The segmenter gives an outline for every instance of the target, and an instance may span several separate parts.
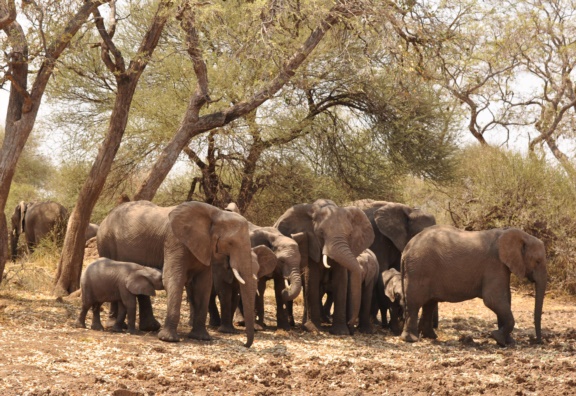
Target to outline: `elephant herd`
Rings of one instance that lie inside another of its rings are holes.
[[[145,331],[159,331],[158,336],[163,341],[179,341],[177,332],[184,289],[190,306],[190,338],[210,340],[206,325],[209,312],[209,323],[225,333],[236,332],[233,322],[235,312],[241,312],[247,336],[246,347],[253,345],[255,330],[264,327],[264,293],[267,281],[272,279],[274,283],[277,328],[289,330],[295,323],[291,302],[302,292],[304,304],[302,327],[309,331],[318,331],[328,322],[331,335],[351,335],[356,331],[373,334],[378,312],[383,325],[407,342],[417,341],[419,337],[437,338],[434,331],[438,302],[457,302],[479,297],[497,316],[498,328],[491,335],[501,347],[511,343],[514,320],[511,310],[510,273],[527,278],[536,284],[534,319],[537,341],[541,342],[541,315],[547,279],[545,250],[542,242],[518,229],[505,228],[482,231],[463,231],[450,226],[436,225],[435,217],[403,204],[366,199],[339,206],[327,199],[320,199],[311,204],[298,204],[285,211],[271,227],[261,227],[248,222],[231,203],[225,210],[200,202],[187,202],[171,207],[160,207],[148,201],[126,202],[114,208],[102,222],[97,231],[98,253],[102,258],[89,265],[82,275],[82,309],[77,325],[83,327],[88,308],[93,308],[93,329],[101,329],[99,306],[104,302],[111,302],[110,315],[114,317],[112,330],[121,331],[126,314],[130,333],[135,331],[136,299],[139,307],[139,329]],[[167,311],[163,326],[154,317],[150,297],[161,288],[166,289]]]

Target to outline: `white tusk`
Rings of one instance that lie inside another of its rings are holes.
[[[285,279],[285,285],[288,290],[290,287],[290,285],[287,279]]]
[[[330,268],[331,268],[328,264],[328,257],[325,255],[323,255],[323,263],[325,267],[329,269]]]
[[[257,281],[258,279],[257,275],[253,274],[253,278]]]
[[[240,275],[237,269],[233,268],[232,270],[234,275],[238,281],[242,284],[245,284],[245,282],[241,276]]]
[[[256,293],[259,298],[260,294],[258,290],[256,290]]]

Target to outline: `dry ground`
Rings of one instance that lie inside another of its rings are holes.
[[[478,300],[457,304],[441,304],[439,337],[437,341],[426,340],[413,344],[406,344],[383,329],[373,336],[335,337],[327,333],[311,334],[296,330],[288,333],[271,329],[258,333],[251,349],[244,348],[245,334],[225,335],[210,330],[213,342],[198,342],[185,337],[189,329],[184,318],[179,329],[182,339],[181,343],[166,343],[158,340],[155,333],[140,333],[134,336],[72,328],[80,309],[78,299],[55,300],[48,292],[31,293],[13,267],[7,271],[10,279],[0,287],[0,395],[152,395],[257,394],[372,395],[393,394],[416,395],[472,394],[503,395],[576,395],[576,300],[549,295],[545,302],[543,321],[544,345],[533,345],[533,297],[519,291],[513,294],[513,309],[517,323],[514,333],[517,343],[514,347],[500,348],[487,336],[495,326],[495,316]],[[162,291],[154,302],[156,315],[163,319],[165,312],[165,295]],[[267,312],[267,324],[274,325],[271,307]],[[186,319],[189,310],[183,305]],[[272,294],[267,292],[268,302]]]

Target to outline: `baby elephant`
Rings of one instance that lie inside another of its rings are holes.
[[[105,302],[118,302],[118,315],[112,330],[116,332],[121,332],[126,313],[128,317],[128,330],[130,334],[135,334],[136,300],[136,295],[155,296],[155,290],[163,290],[162,275],[161,270],[142,266],[136,263],[115,261],[107,258],[100,258],[88,266],[82,275],[81,280],[82,308],[76,326],[84,328],[87,311],[92,307],[93,317],[91,329],[96,330],[103,330],[100,318],[100,306]]]
[[[377,259],[374,253],[370,250],[366,248],[357,258],[358,262],[363,270],[363,277],[361,303],[361,307],[359,317],[359,321],[357,330],[361,333],[372,334],[376,332],[371,322],[370,313],[372,301],[372,296],[379,274],[379,267]],[[350,329],[352,334],[355,329]],[[351,312],[351,306],[347,312]],[[350,306],[350,299],[348,303]]]
[[[400,335],[404,325],[404,298],[402,288],[402,281],[400,272],[393,268],[391,268],[381,273],[381,275],[383,282],[385,294],[391,302],[389,306],[390,318],[389,327],[393,334]]]

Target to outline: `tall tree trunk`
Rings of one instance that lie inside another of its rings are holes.
[[[11,51],[9,60],[10,71],[5,75],[11,83],[9,100],[5,126],[5,137],[0,153],[0,282],[8,256],[8,234],[7,223],[4,213],[11,185],[17,164],[24,147],[35,124],[40,104],[48,82],[57,60],[80,28],[98,6],[110,0],[93,0],[86,1],[69,21],[61,34],[55,37],[46,50],[45,59],[39,69],[30,91],[28,93],[28,41],[20,25],[16,20],[17,13],[14,2],[0,3],[0,29],[4,30],[11,45]]]
[[[158,9],[150,27],[144,37],[137,53],[137,58],[131,61],[128,69],[124,68],[124,60],[112,41],[112,34],[105,31],[100,15],[96,14],[98,28],[103,40],[102,57],[109,69],[115,73],[117,85],[117,94],[106,137],[100,148],[89,175],[80,192],[76,205],[69,218],[68,227],[60,261],[57,269],[54,293],[58,295],[65,295],[78,289],[79,285],[84,253],[84,231],[89,224],[90,216],[103,188],[122,139],[128,120],[129,112],[137,84],[153,52],[157,45],[162,31],[169,15],[167,11],[172,5],[171,1],[166,0],[158,4]],[[109,51],[113,54],[115,61],[110,58]]]

